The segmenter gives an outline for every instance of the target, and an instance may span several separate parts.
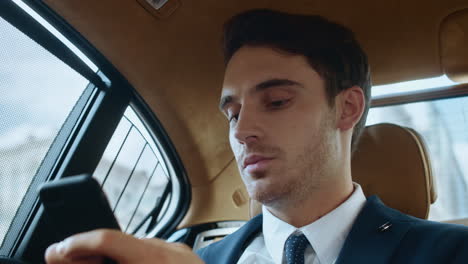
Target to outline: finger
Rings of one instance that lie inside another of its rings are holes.
[[[164,250],[159,252],[158,257],[159,263],[189,263],[193,264],[197,263],[202,264],[203,262],[192,250],[192,249],[185,244],[181,243],[169,243],[162,241],[158,239],[146,239],[145,242],[150,245],[149,250],[159,248]],[[161,242],[165,244],[161,245]]]
[[[67,239],[61,242],[60,249],[63,256],[68,259],[80,259],[88,257],[101,256],[115,260],[122,264],[135,261],[135,256],[144,256],[148,251],[148,245],[141,240],[134,237],[115,230],[96,230],[94,231],[78,234]],[[166,243],[158,239],[157,241],[152,243],[152,247],[163,248]],[[157,251],[163,252],[163,249]]]
[[[183,252],[188,251],[192,251],[191,248],[186,245],[187,244],[176,242],[170,243],[156,239],[152,238],[154,239],[146,239],[145,241],[150,244],[155,245],[163,246],[167,248],[170,248],[174,250]],[[163,244],[165,245],[161,245],[161,242],[165,243]]]
[[[120,264],[134,264],[153,263],[155,259],[160,263],[202,263],[198,256],[193,253],[190,248],[182,244],[176,243],[168,243],[159,239],[138,239],[134,237],[115,230],[96,230],[90,232],[79,234],[71,237],[60,243],[56,255],[61,255],[61,260],[71,261],[81,260],[85,258],[99,256],[106,257],[114,260]],[[52,264],[67,264],[71,263],[75,264],[75,262],[49,262]],[[53,258],[55,254],[50,254]]]
[[[69,263],[67,259],[65,257],[64,259],[63,253],[61,249],[60,243],[56,243],[49,246],[46,251],[45,256],[46,263],[51,264],[65,264]]]
[[[56,243],[47,248],[45,256],[46,262],[49,264],[99,264],[103,263],[103,258],[101,257],[88,257],[73,259],[71,259],[65,256],[63,250],[63,243]]]

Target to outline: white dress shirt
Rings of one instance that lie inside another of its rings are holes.
[[[351,196],[347,200],[332,211],[310,224],[300,228],[297,228],[281,220],[273,215],[264,207],[262,207],[263,217],[262,231],[249,245],[239,259],[238,264],[280,264],[285,263],[283,256],[283,251],[286,239],[293,233],[303,233],[310,243],[305,252],[305,263],[312,264],[333,264],[337,259],[346,238],[355,220],[365,203],[366,199],[359,184],[354,183],[354,190]]]

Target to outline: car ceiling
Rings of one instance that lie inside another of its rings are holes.
[[[181,226],[218,220],[244,219],[248,218],[248,200],[229,147],[227,122],[217,108],[224,69],[220,45],[222,24],[227,18],[241,11],[252,8],[270,8],[296,13],[319,14],[348,26],[353,30],[369,56],[374,84],[382,84],[438,76],[446,74],[453,79],[466,79],[468,55],[464,48],[468,42],[468,2],[464,0],[405,0],[391,1],[357,0],[353,1],[323,0],[308,1],[302,0],[275,1],[271,0],[241,0],[231,1],[209,0],[198,1],[188,0],[170,0],[168,5],[158,12],[153,11],[141,0],[46,0],[45,2],[86,38],[125,76],[155,113],[168,133],[183,162],[192,186],[192,200],[190,209]]]

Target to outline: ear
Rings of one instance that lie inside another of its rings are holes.
[[[354,86],[341,92],[336,96],[335,101],[337,108],[337,126],[341,131],[345,131],[353,128],[357,124],[361,117],[365,108],[365,98],[363,90],[358,86]]]

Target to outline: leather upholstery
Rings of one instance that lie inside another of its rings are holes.
[[[377,195],[382,199],[384,203],[404,213],[424,219],[428,217],[430,204],[434,203],[437,197],[436,188],[434,184],[429,157],[422,137],[414,130],[396,125],[384,123],[366,127],[363,133],[357,149],[352,160],[352,170],[353,180],[361,185],[366,196]],[[261,212],[261,205],[257,202],[251,199],[250,216],[254,216]]]
[[[444,72],[451,80],[462,83],[468,82],[468,51],[467,47],[468,43],[468,8],[454,13],[445,18],[441,24],[440,33],[440,44],[441,62]]]

